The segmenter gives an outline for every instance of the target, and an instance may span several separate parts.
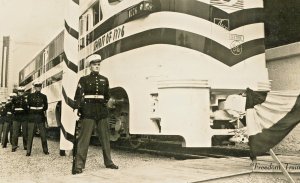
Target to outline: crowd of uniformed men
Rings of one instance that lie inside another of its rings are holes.
[[[75,134],[74,147],[73,151],[77,153],[74,154],[72,173],[77,174],[82,173],[85,166],[89,144],[93,129],[96,128],[102,147],[104,162],[106,168],[114,169],[118,169],[118,166],[114,164],[111,157],[109,135],[109,130],[107,118],[108,114],[107,103],[109,100],[109,83],[108,79],[100,74],[100,62],[102,61],[101,56],[97,54],[94,54],[89,56],[86,60],[90,65],[91,74],[81,77],[78,83],[74,99],[73,109],[78,111],[81,120],[78,120]],[[10,142],[12,146],[12,152],[15,152],[18,148],[18,139],[20,135],[21,127],[22,127],[23,144],[24,150],[27,151],[26,156],[30,156],[31,154],[33,138],[37,127],[39,128],[43,152],[47,155],[49,154],[46,135],[46,112],[48,108],[47,96],[41,93],[42,86],[42,82],[34,82],[34,92],[24,96],[24,87],[18,87],[17,94],[11,93],[7,101],[2,101],[0,108],[0,136],[3,149],[7,147],[8,139],[8,135],[10,132]]]
[[[0,136],[2,148],[6,148],[9,141],[12,148],[12,152],[15,152],[18,148],[18,139],[22,131],[23,143],[23,147],[26,151],[26,156],[30,156],[31,154],[33,138],[35,134],[37,126],[39,130],[42,142],[42,146],[44,154],[48,155],[49,153],[47,143],[45,123],[46,117],[46,111],[48,108],[47,96],[41,93],[42,83],[38,82],[34,82],[34,88],[35,92],[31,93],[26,96],[24,94],[24,90],[25,88],[21,86],[17,88],[17,93],[11,93],[8,99],[1,101],[0,110]]]

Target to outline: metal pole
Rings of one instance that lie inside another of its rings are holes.
[[[281,170],[286,177],[290,183],[295,183],[295,182],[288,172],[278,158],[275,154],[273,150],[271,148],[270,151],[269,151],[272,157],[280,166]]]

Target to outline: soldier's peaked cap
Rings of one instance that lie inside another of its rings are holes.
[[[17,96],[17,94],[15,93],[10,93],[9,96],[11,98]]]
[[[89,64],[94,63],[101,62],[102,59],[100,55],[98,54],[94,54],[90,55],[88,58],[87,56],[86,62]]]
[[[25,91],[25,88],[21,86],[16,89],[19,91]]]
[[[4,104],[6,103],[6,100],[2,100],[1,103]]]
[[[33,84],[34,86],[41,87],[42,85],[43,84],[39,81],[35,81]]]

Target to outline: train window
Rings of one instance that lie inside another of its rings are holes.
[[[84,62],[85,60],[83,58],[81,61],[80,59],[79,66],[79,71],[83,70],[84,68]]]
[[[102,18],[102,13],[101,8],[99,2],[99,1],[92,6],[93,16],[93,25],[96,25]]]
[[[42,69],[41,67],[38,71],[38,75],[39,77],[42,73]]]
[[[84,67],[85,69],[89,68],[89,63],[85,61],[87,60],[85,58],[84,60]]]
[[[79,27],[80,25],[79,31],[80,35],[82,35],[84,31],[84,19],[83,21],[82,17],[80,17],[80,21],[79,25],[80,23]]]
[[[89,29],[89,14],[87,14],[86,17],[86,31],[90,30]]]
[[[63,72],[62,71],[56,74],[51,77],[47,78],[45,83],[46,85],[44,86],[48,86],[52,84],[61,80],[62,80],[63,75],[62,77]]]
[[[49,53],[48,49],[45,49],[43,53],[43,60],[44,62],[48,62],[49,60],[49,54],[47,53]]]
[[[31,93],[32,92],[32,88],[29,89],[24,92],[28,93]]]
[[[84,37],[80,39],[79,49],[81,50],[81,49],[85,47],[85,38]]]
[[[90,45],[90,41],[91,39],[90,34],[87,34],[86,39],[86,47],[89,43]]]
[[[108,0],[108,2],[112,5],[114,5],[119,3],[123,0]]]

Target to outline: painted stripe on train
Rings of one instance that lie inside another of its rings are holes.
[[[66,92],[64,87],[62,85],[62,93],[65,103],[69,106],[74,109],[75,107],[75,101],[68,97],[67,93]],[[64,137],[68,140],[72,142],[74,138],[74,135],[67,132],[64,128],[63,123],[61,126],[62,133],[64,134]]]
[[[65,53],[63,55],[63,59],[69,69],[76,73],[78,72],[78,66],[72,62],[68,59]]]
[[[148,30],[122,39],[111,44],[97,51],[98,55],[99,54],[105,59],[123,52],[129,51],[135,49],[146,46],[158,44],[166,44],[184,47],[186,48],[195,50],[201,52],[210,56],[229,66],[232,66],[246,59],[265,52],[264,42],[263,38],[253,40],[242,44],[242,53],[239,55],[234,55],[231,50],[220,44],[210,39],[203,36],[186,31],[166,28],[158,28],[156,29]]]
[[[243,9],[248,9],[252,8],[263,7],[263,0],[242,0],[243,2]],[[197,0],[207,4],[212,4],[212,1],[216,1],[214,0]],[[223,5],[224,3],[228,5],[233,3],[234,1],[234,0],[221,0],[223,1]],[[230,1],[232,2],[230,3],[229,1]],[[229,4],[227,4],[228,2]],[[238,0],[235,0],[236,1]]]
[[[79,35],[78,31],[77,31],[68,25],[68,24],[65,20],[65,28],[68,33],[73,37],[76,39],[78,39]]]
[[[75,101],[68,97],[64,87],[62,87],[62,94],[67,105],[70,106],[73,110],[75,107]]]
[[[226,7],[230,7],[239,9],[243,9],[244,5],[244,1],[242,0],[230,1],[216,0],[212,0],[210,1],[212,5],[222,6]]]
[[[66,131],[63,125],[61,125],[60,128],[66,140],[70,141],[71,142],[75,141],[74,140],[74,135],[71,134]]]
[[[229,36],[232,35],[241,35],[243,42],[247,42],[255,39],[264,38],[264,24],[262,23],[251,24],[229,31],[216,24],[211,24],[211,22],[184,14],[165,12],[154,13],[147,18],[141,23],[141,21],[133,21],[129,23],[126,23],[110,31],[103,34],[107,36],[111,33],[111,38],[109,42],[110,43],[117,40],[121,37],[126,37],[148,30],[159,28],[167,28],[181,30],[185,30],[205,37],[215,41],[229,48],[232,41]],[[93,43],[88,45],[86,49],[89,50],[93,50],[95,45],[95,40]],[[172,22],[168,21],[171,19],[175,19],[178,21]],[[114,34],[123,30],[123,34]],[[102,46],[107,44],[109,43],[104,43],[106,44],[101,44]],[[100,38],[96,41],[99,43]]]
[[[214,18],[225,19],[230,19],[230,25],[228,28],[229,30],[233,30],[239,27],[246,25],[257,23],[263,23],[263,8],[258,8],[246,9],[229,14],[222,10],[208,4],[199,1],[193,0],[188,1],[184,0],[175,0],[176,7],[170,7],[169,5],[171,0],[163,0],[160,4],[156,4],[157,8],[154,12],[159,12],[163,11],[172,12],[182,13],[194,16],[214,23]],[[127,9],[113,16],[101,24],[91,32],[89,34],[90,39],[91,37],[91,42],[110,30],[128,21],[128,11]]]

